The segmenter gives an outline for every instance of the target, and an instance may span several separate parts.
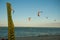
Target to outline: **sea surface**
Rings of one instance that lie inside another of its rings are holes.
[[[60,35],[60,28],[50,28],[44,27],[46,28],[38,27],[15,27],[15,37],[21,37],[28,36],[32,36],[45,35]],[[8,37],[8,28],[6,27],[0,27],[0,37]]]

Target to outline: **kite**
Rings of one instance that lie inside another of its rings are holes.
[[[56,21],[55,19],[54,21]]]
[[[30,22],[31,18],[31,17],[29,17],[28,19]]]
[[[40,16],[40,11],[38,11],[38,16]]]
[[[42,13],[42,11],[38,11],[38,15],[36,16],[40,16],[40,13]]]
[[[48,19],[48,17],[45,18]]]

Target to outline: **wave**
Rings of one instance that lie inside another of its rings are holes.
[[[22,32],[14,34],[18,37],[29,36],[33,36],[44,35],[60,35],[60,33],[50,33],[38,32]]]

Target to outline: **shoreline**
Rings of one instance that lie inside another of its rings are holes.
[[[60,35],[40,35],[36,36],[32,36],[22,37],[15,37],[16,39],[14,40],[60,40]],[[2,39],[1,37],[0,40]],[[6,39],[5,37],[4,39]]]
[[[25,37],[16,37],[16,40],[60,40],[60,35],[47,35],[49,36],[45,35],[41,36],[43,35],[39,36],[35,36]]]

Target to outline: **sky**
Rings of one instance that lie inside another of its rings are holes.
[[[6,4],[7,2],[11,3],[11,6],[14,11],[14,14],[12,10],[12,18],[15,26],[18,27],[18,26],[21,27],[60,27],[60,0],[0,0],[0,26],[7,26],[8,25],[7,14],[7,8]],[[42,13],[40,13],[40,16],[37,16],[38,11],[42,11]],[[28,19],[30,16],[31,20],[29,21]],[[48,16],[48,20],[47,18]],[[57,21],[54,21],[55,20]]]

